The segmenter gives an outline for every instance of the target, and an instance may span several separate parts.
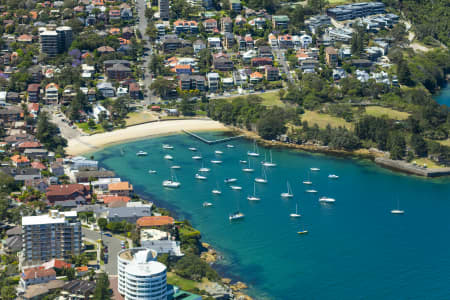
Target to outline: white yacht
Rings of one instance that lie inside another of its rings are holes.
[[[227,178],[223,181],[226,183],[232,183],[237,181],[237,179],[235,178]]]
[[[281,197],[286,198],[292,198],[294,196],[291,189],[289,182],[287,180],[287,192],[285,192],[281,193]]]
[[[247,196],[247,200],[252,201],[257,201],[261,200],[259,196],[258,198],[256,195],[256,185],[254,182],[254,191],[253,195],[251,195]]]
[[[234,148],[234,145],[230,144],[227,144],[226,147],[229,148]]]
[[[305,192],[310,193],[316,193],[319,191],[312,189],[308,189],[306,190],[305,191]]]
[[[219,190],[217,189],[213,189],[215,190],[212,190],[212,193],[215,195],[219,195],[223,193]]]
[[[247,173],[254,172],[254,169],[250,167],[250,159],[248,162],[248,167],[242,169],[243,172],[249,172]]]
[[[181,183],[177,181],[176,176],[172,175],[171,179],[163,181],[162,185],[165,187],[172,188],[178,188],[181,184]]]
[[[187,148],[191,151],[197,151],[197,148],[193,147],[192,147]]]
[[[235,213],[229,215],[229,219],[230,221],[235,220],[241,219],[245,217],[246,216],[242,213],[238,211],[237,212],[233,212]]]
[[[247,154],[248,156],[257,157],[260,155],[258,149],[256,142],[256,139],[254,142],[254,147],[253,151],[248,151]]]
[[[146,156],[149,154],[147,152],[143,151],[139,151],[135,154],[138,156]]]
[[[223,152],[219,150],[216,150],[215,153],[216,155],[220,155],[224,153]]]
[[[181,169],[181,166],[177,165],[173,165],[172,167],[171,165],[171,169]]]
[[[399,207],[399,200],[397,200],[397,208],[392,210],[391,211],[392,214],[404,214],[404,210],[401,210]]]
[[[262,167],[262,177],[258,177],[253,180],[257,183],[266,183],[268,182],[267,177],[267,176],[264,165]]]
[[[308,179],[303,181],[303,184],[308,185],[312,185],[312,181],[310,181],[310,174],[308,171]]]
[[[213,205],[211,202],[203,202],[203,207],[209,207]]]
[[[199,169],[199,172],[208,172],[211,170],[209,168],[203,167]]]
[[[173,157],[170,155],[168,154],[164,156],[164,159],[169,160],[173,160]]]
[[[247,160],[240,160],[239,162],[242,164],[247,164]]]
[[[290,217],[295,218],[301,217],[301,216],[298,212],[298,205],[296,202],[296,208],[295,213],[291,213],[290,216]]]
[[[231,186],[229,187],[233,190],[242,190],[242,187],[238,186]]]
[[[319,198],[319,202],[326,203],[333,203],[337,201],[333,198],[322,196],[324,197]]]
[[[148,173],[151,174],[155,174],[158,172],[155,170],[149,170]]]
[[[220,164],[223,162],[220,160],[211,160],[210,162],[213,164]]]
[[[195,178],[201,180],[205,180],[208,178],[205,176],[201,175],[197,173],[196,175],[195,173]]]
[[[272,152],[270,149],[270,162],[269,162],[265,160],[262,162],[263,166],[268,167],[274,167],[278,165],[272,161]]]
[[[193,155],[192,159],[197,160],[201,160],[202,158],[202,156],[198,155],[194,156]]]
[[[320,168],[319,168],[314,167],[309,169],[314,172],[320,171]]]
[[[170,149],[168,150],[173,149],[174,149],[174,147],[168,144],[163,144],[162,148],[165,149]]]
[[[334,174],[330,174],[329,173],[328,178],[333,179],[338,179],[339,177],[339,176]]]

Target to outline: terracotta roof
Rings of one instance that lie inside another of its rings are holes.
[[[129,86],[129,91],[131,92],[135,92],[140,90],[139,84],[135,83],[130,83]]]
[[[58,89],[60,87],[55,83],[50,83],[48,84],[47,84],[45,88],[46,90],[50,88],[50,87]]]
[[[31,163],[31,167],[35,169],[37,169],[44,170],[48,168],[42,163],[38,161],[35,161]]]
[[[21,277],[25,280],[36,278],[48,277],[52,276],[56,276],[56,273],[54,269],[44,269],[44,267],[34,267],[36,268],[31,268],[23,270]]]
[[[79,266],[81,267],[77,267],[74,269],[78,272],[87,272],[89,270],[87,266]]]
[[[115,51],[112,47],[108,46],[102,46],[96,49],[98,50],[96,51],[101,52],[113,52]]]
[[[126,182],[121,182],[113,183],[109,184],[108,187],[109,191],[121,191],[126,190],[131,191],[133,190],[133,186],[128,182],[124,181]]]
[[[174,224],[174,220],[172,217],[168,216],[145,216],[147,217],[142,217],[137,220],[136,223],[138,226],[142,227],[159,226],[170,225]]]
[[[250,77],[253,78],[263,78],[263,74],[259,73],[260,72],[255,72],[251,74]]]
[[[20,36],[17,39],[17,41],[22,42],[31,42],[32,40],[32,36],[27,34],[24,34]]]
[[[23,142],[17,147],[21,149],[28,148],[38,148],[42,146],[39,142],[31,141],[26,141],[24,142]]]
[[[39,111],[40,107],[39,103],[29,103],[28,106],[28,110],[32,112],[37,112]]]
[[[103,196],[102,198],[104,203],[107,204],[108,204],[115,201],[129,202],[131,199],[130,197],[124,196],[115,196],[112,195],[108,196]]]
[[[15,155],[11,157],[11,160],[16,163],[24,163],[29,162],[29,159],[27,157],[19,155]]]
[[[85,193],[88,189],[88,187],[81,184],[69,184],[65,185],[53,185],[48,187],[46,192],[47,196],[57,196],[70,195],[76,192]]]
[[[40,85],[38,84],[29,84],[28,87],[27,91],[30,92],[35,92],[39,91]]]
[[[113,27],[115,28],[111,28],[109,31],[110,34],[115,35],[120,34],[120,29],[118,28]]]
[[[54,268],[58,269],[67,268],[71,268],[71,264],[68,263],[63,260],[57,259],[53,259],[47,262],[42,265],[45,269],[50,269]]]

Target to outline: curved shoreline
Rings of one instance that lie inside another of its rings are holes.
[[[126,128],[98,134],[81,136],[68,140],[68,145],[66,148],[67,155],[80,155],[99,150],[107,146],[146,138],[150,137],[180,133],[184,130],[195,131],[206,131],[217,130],[228,131],[227,127],[219,122],[208,119],[191,119],[187,120],[172,120],[153,122],[131,126]]]

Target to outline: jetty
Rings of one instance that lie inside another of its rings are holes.
[[[412,174],[427,177],[431,177],[450,176],[450,167],[442,168],[430,168],[430,169],[411,164],[404,161],[397,160],[393,160],[383,157],[379,157],[375,159],[376,163],[390,169],[401,171]]]
[[[226,142],[240,138],[241,138],[244,136],[242,135],[230,137],[214,140],[208,140],[194,133],[183,129],[182,131],[187,134],[205,143],[206,144],[211,145]]]

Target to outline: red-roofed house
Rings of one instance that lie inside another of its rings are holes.
[[[24,269],[21,275],[20,282],[21,287],[24,289],[31,285],[38,284],[43,284],[56,279],[56,271],[53,269],[47,269],[47,271],[44,267],[40,266],[42,267],[37,267],[26,269]]]
[[[168,216],[146,216],[139,218],[136,222],[137,226],[142,229],[156,227],[169,226],[173,226],[174,224],[174,220],[172,217]]]
[[[17,39],[18,42],[27,43],[32,43],[33,38],[32,36],[27,34],[22,34],[24,35],[20,35]]]
[[[126,181],[122,182],[120,182],[112,183],[108,185],[108,189],[111,194],[113,194],[121,196],[129,196],[132,191],[133,193],[133,186]]]
[[[129,94],[132,99],[139,99],[140,95],[140,87],[138,83],[133,82],[129,84]]]
[[[104,204],[108,204],[117,201],[128,202],[132,199],[130,197],[126,196],[121,196],[110,195],[106,196],[103,196],[102,199],[104,203]]]
[[[27,157],[19,155],[15,155],[10,158],[14,166],[19,167],[25,167],[29,165],[30,163],[29,159]]]
[[[17,148],[19,149],[18,150],[22,151],[22,152],[26,150],[27,149],[33,149],[42,148],[42,146],[39,142],[35,141],[27,141],[20,143]]]
[[[38,84],[29,84],[27,89],[28,97],[28,101],[31,102],[39,102],[40,90],[40,85]]]
[[[90,198],[89,187],[81,184],[69,184],[65,185],[55,185],[49,186],[46,193],[47,199],[51,204],[55,204],[55,202],[73,200],[78,203],[82,203],[86,202],[86,200]]]
[[[53,259],[41,265],[47,270],[50,269],[56,269],[71,268],[71,264],[68,263],[63,260],[57,259]]]
[[[29,103],[28,106],[28,111],[32,114],[34,118],[36,118],[40,110],[40,106],[39,103]]]
[[[31,167],[35,169],[44,170],[48,168],[42,163],[38,161],[34,161],[32,162],[31,163]]]
[[[258,72],[255,72],[250,75],[250,82],[252,83],[256,83],[262,80],[264,76],[262,76],[264,75]]]
[[[270,67],[273,63],[273,62],[272,58],[268,57],[256,57],[251,59],[251,63],[252,67],[256,67],[270,65]]]

